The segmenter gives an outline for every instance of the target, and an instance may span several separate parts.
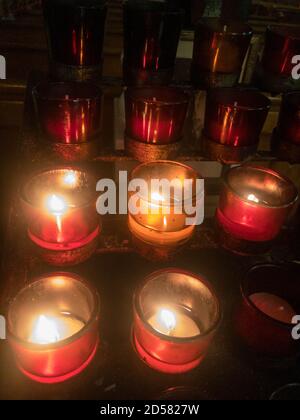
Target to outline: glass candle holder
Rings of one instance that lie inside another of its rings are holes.
[[[256,152],[258,146],[260,135],[267,117],[271,104],[269,99],[255,90],[243,89],[220,88],[220,89],[211,90],[208,94],[207,99],[203,138],[204,151],[207,157],[227,163],[241,162]]]
[[[158,161],[140,165],[134,169],[131,176],[132,180],[142,180],[148,190],[138,192],[138,209],[133,211],[130,205],[132,199],[135,199],[135,193],[129,193],[129,213],[128,220],[129,228],[133,238],[134,243],[139,253],[146,258],[157,260],[163,259],[172,259],[187,243],[193,236],[195,231],[199,213],[204,206],[204,191],[203,182],[198,183],[198,174],[191,168],[176,162],[168,161]],[[168,188],[158,188],[152,183],[156,180],[165,180],[173,186],[169,191]],[[185,182],[189,182],[189,188],[185,188]]]
[[[85,172],[70,168],[56,168],[37,173],[26,182],[21,191],[21,200],[28,227],[28,235],[30,239],[38,248],[43,258],[56,264],[76,264],[89,257],[97,245],[97,240],[100,233],[99,217],[96,211],[96,198],[94,187],[96,183],[93,177]]]
[[[290,92],[284,95],[283,94],[281,109],[277,127],[274,132],[273,135],[274,146],[279,158],[286,159],[293,163],[300,163],[300,91],[297,92]]]
[[[298,199],[298,191],[294,184],[287,178],[274,171],[267,168],[244,165],[234,168],[228,171],[225,177],[216,216],[219,227],[223,234],[222,241],[222,245],[234,251],[244,253],[260,253],[262,248],[266,247],[268,250],[273,241],[276,239],[295,204]]]
[[[151,368],[165,373],[174,374],[184,373],[198,366],[206,355],[220,323],[221,319],[220,305],[211,285],[201,277],[187,272],[174,269],[166,269],[151,274],[135,293],[134,300],[134,318],[133,333],[135,347],[139,355]]]
[[[26,376],[35,381],[48,384],[62,382],[69,379],[83,371],[90,363],[94,357],[99,343],[99,311],[100,305],[98,293],[76,275],[65,273],[55,273],[40,277],[39,279],[24,287],[10,303],[8,311],[8,338],[19,368]]]
[[[270,401],[300,401],[300,384],[298,383],[291,383],[293,384],[288,384],[280,388],[271,394]]]
[[[178,45],[184,16],[183,11],[167,2],[163,2],[139,0],[140,1],[128,0],[124,6],[124,81],[126,85],[138,85],[169,84],[172,80],[173,76]]]
[[[99,79],[102,75],[103,47],[105,24],[107,9],[105,0],[42,0],[47,35],[49,47],[50,63],[53,76],[60,80],[82,80]]]
[[[183,138],[183,134],[190,97],[186,92],[178,88],[170,87],[154,87],[152,88],[142,87],[140,88],[129,88],[126,92],[125,96],[126,108],[126,145],[127,151],[137,159],[141,161],[149,161],[173,158],[173,154],[179,151],[180,144],[179,143]]]
[[[300,346],[300,342],[293,339],[292,331],[295,326],[292,319],[299,313],[300,307],[300,287],[298,277],[292,269],[283,266],[270,264],[261,264],[251,268],[245,276],[241,284],[241,302],[236,314],[236,323],[238,334],[248,348],[258,356],[273,359],[277,359],[293,358],[299,356]]]
[[[253,30],[247,25],[242,23],[229,21],[213,18],[200,19],[197,25],[196,24],[192,69],[192,81],[195,86],[201,88],[224,87],[232,87],[238,82],[242,68],[251,41]]]
[[[101,89],[94,85],[89,83],[69,82],[56,83],[54,82],[43,82],[33,89],[33,96],[35,105],[37,120],[39,126],[41,139],[47,143],[46,150],[51,149],[54,154],[59,158],[63,158],[66,160],[81,160],[85,158],[94,158],[97,152],[102,123],[102,104],[103,98]]]
[[[260,75],[262,87],[270,92],[279,93],[291,90],[300,89],[300,83],[292,78],[292,71],[295,66],[292,61],[294,56],[299,55],[300,47],[300,33],[299,28],[291,28],[275,26],[267,28],[265,42],[265,47],[261,63],[261,70],[262,74]]]

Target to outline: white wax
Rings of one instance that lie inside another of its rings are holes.
[[[292,320],[296,313],[290,304],[285,300],[279,297],[272,294],[266,293],[257,293],[250,296],[250,299],[257,308],[264,313],[275,320],[280,321],[286,323],[292,323]]]
[[[49,344],[64,340],[74,335],[80,331],[84,327],[84,323],[77,319],[67,315],[60,314],[57,316],[49,316],[41,315],[37,317],[33,324],[32,332],[30,335],[29,341],[36,344]]]

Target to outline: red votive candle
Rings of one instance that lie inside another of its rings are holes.
[[[245,147],[254,146],[256,149],[259,142],[259,137],[267,117],[271,104],[269,99],[257,91],[244,89],[239,89],[222,88],[212,90],[208,93],[204,129],[204,136],[210,140],[225,146],[236,147]]]
[[[291,78],[294,65],[292,62],[293,57],[300,54],[300,32],[299,28],[273,27],[267,28],[264,53],[262,60],[262,65],[265,72],[277,76],[282,76],[287,78]]]
[[[153,84],[167,84],[171,82],[173,75],[177,50],[183,21],[183,11],[176,7],[172,6],[166,2],[148,1],[141,0],[137,1],[126,1],[124,7],[124,76],[126,85]]]
[[[60,83],[50,82],[40,83],[33,91],[33,94],[38,122],[43,139],[54,143],[73,144],[79,144],[88,142],[96,139],[101,130],[102,92],[97,86],[88,83],[72,82],[64,82]]]
[[[192,81],[195,86],[204,88],[213,87],[233,87],[238,81],[244,60],[249,47],[253,31],[248,25],[241,23],[228,21],[212,18],[200,19],[196,27],[195,34],[192,70]]]
[[[69,168],[59,168],[41,172],[33,176],[23,187],[21,193],[21,198],[28,226],[28,234],[30,239],[39,247],[50,250],[57,251],[69,251],[80,248],[93,242],[98,236],[100,232],[99,221],[99,217],[96,211],[96,198],[94,188],[96,184],[92,176],[85,172]]]
[[[153,369],[166,373],[173,374],[186,372],[198,366],[206,355],[220,322],[221,314],[219,302],[210,284],[200,276],[196,276],[190,273],[174,269],[166,269],[151,274],[136,292],[134,298],[134,325],[133,330],[135,347],[141,358]]]
[[[141,142],[162,145],[176,142],[182,139],[190,96],[181,89],[172,87],[146,88],[131,88],[126,91],[126,133],[129,137]]]
[[[24,287],[10,303],[8,311],[8,336],[10,345],[14,353],[19,369],[27,376],[35,381],[48,384],[62,382],[78,374],[86,368],[92,360],[97,350],[99,341],[99,333],[98,329],[100,304],[98,293],[76,275],[64,273],[56,273],[40,277],[39,279]]]
[[[291,92],[284,95],[282,100],[282,104],[277,129],[277,134],[280,141],[288,142],[293,143],[300,145],[300,92]]]
[[[248,241],[259,242],[266,242],[274,240],[280,232],[290,212],[298,199],[298,191],[292,182],[275,171],[266,168],[250,166],[245,165],[233,168],[225,176],[223,188],[221,193],[219,207],[217,211],[217,219],[223,229],[233,237]]]
[[[247,346],[259,356],[264,356],[280,358],[286,357],[290,358],[299,355],[300,347],[300,342],[293,339],[292,331],[295,326],[292,319],[299,313],[300,307],[300,294],[299,273],[294,272],[293,268],[270,264],[261,264],[251,268],[246,275],[241,284],[241,292],[242,296],[240,305],[236,314],[236,324],[239,335]]]
[[[47,35],[49,47],[50,60],[54,74],[60,77],[59,80],[84,80],[101,77],[103,54],[103,47],[105,24],[107,8],[105,0],[42,0]]]

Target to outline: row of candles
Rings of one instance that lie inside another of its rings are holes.
[[[174,87],[136,87],[128,89],[125,93],[126,113],[126,126],[125,133],[127,152],[138,160],[153,160],[153,155],[140,153],[141,146],[150,147],[158,152],[158,158],[165,159],[173,158],[173,144],[179,144],[178,152],[182,143],[191,95],[185,90]],[[259,142],[259,138],[271,106],[270,100],[258,91],[238,88],[217,88],[209,91],[207,95],[203,135],[202,154],[214,160],[213,147],[223,148],[234,162],[242,161],[256,152]],[[51,144],[62,144],[68,147],[96,142],[101,131],[102,93],[98,87],[88,83],[43,82],[33,90],[38,121],[41,131],[41,136]],[[291,92],[284,95],[277,128],[274,133],[275,149],[279,156],[278,145],[283,144],[288,148],[298,148],[300,144],[300,92]],[[134,145],[130,148],[127,146],[129,141]]]
[[[126,85],[147,85],[152,84],[168,85],[172,81],[176,57],[184,15],[182,10],[166,1],[139,1],[129,0],[124,2],[124,80]],[[43,0],[43,6],[49,46],[51,67],[54,75],[60,80],[69,79],[85,79],[101,78],[102,57],[106,14],[106,0],[96,0],[69,2],[65,0]],[[205,88],[219,86],[233,86],[238,82],[242,67],[252,38],[253,30],[247,24],[211,18],[203,18],[196,24],[192,70],[192,81],[194,86]],[[292,66],[292,58],[300,53],[300,35],[298,29],[290,28],[272,27],[267,30],[265,51],[261,63],[264,73],[272,78],[291,78]],[[295,82],[288,87],[294,90]]]
[[[62,382],[78,374],[88,366],[101,346],[99,327],[101,305],[98,293],[83,279],[70,273],[55,273],[42,276],[22,289],[10,303],[8,313],[9,340],[21,371],[33,380],[46,383]],[[176,269],[166,269],[152,274],[138,287],[133,299],[133,326],[132,343],[139,356],[152,368],[167,373],[183,373],[197,367],[205,357],[221,321],[221,304],[212,286],[204,277]],[[57,265],[75,265],[90,257],[101,234],[101,222],[96,211],[95,179],[86,171],[64,166],[33,174],[20,191],[22,206],[27,223],[27,237],[47,263]],[[298,192],[292,183],[278,173],[265,168],[250,166],[241,166],[230,170],[226,175],[216,216],[218,231],[249,244],[269,244],[277,238],[298,197]],[[128,2],[125,6],[125,47],[124,68],[127,84],[146,83],[152,80],[160,84],[168,84],[172,77],[181,24],[181,12],[165,8],[161,2],[151,2],[150,10],[143,2]],[[68,74],[74,76],[74,67],[81,68],[82,74],[95,76],[101,67],[104,22],[106,13],[105,2],[96,0],[71,4],[64,0],[44,0],[43,5],[47,24],[52,66],[61,80]],[[50,143],[70,146],[92,142],[100,132],[102,91],[89,83],[43,83],[34,89],[35,105],[43,137]],[[261,353],[270,329],[276,333],[268,350],[279,356],[292,356],[297,350],[291,336],[292,318],[298,313],[297,284],[283,292],[275,281],[271,284],[256,283],[249,272],[243,288],[243,302],[237,316],[237,329],[248,345]],[[181,141],[190,95],[179,89],[170,87],[148,88],[129,88],[126,94],[126,139],[137,144],[164,146]],[[219,89],[208,95],[204,137],[210,141],[235,148],[257,146],[260,133],[270,107],[269,99],[254,91]],[[158,258],[169,258],[191,241],[197,226],[187,226],[184,205],[180,214],[174,208],[174,200],[166,205],[164,198],[151,195],[139,198],[144,208],[156,208],[156,213],[134,214],[129,212],[128,225],[135,247],[143,256],[151,254]],[[237,78],[252,35],[251,28],[226,25],[214,20],[200,22],[196,33],[193,70],[194,82],[197,86],[207,80],[215,82],[208,74],[228,74]],[[198,180],[199,176],[191,167],[168,160],[157,160],[137,166],[131,177],[143,179],[149,185],[154,175],[158,179]],[[198,197],[192,196],[197,205]],[[165,159],[169,159],[168,148]]]
[[[20,370],[31,379],[46,383],[62,382],[78,374],[87,367],[97,353],[99,338],[100,301],[97,292],[78,276],[68,273],[55,273],[43,276],[22,289],[10,303],[8,314],[9,339]],[[221,305],[210,283],[201,276],[175,269],[167,269],[151,274],[139,288],[134,297],[133,345],[139,356],[152,368],[165,373],[182,373],[197,367],[204,358],[214,337],[221,320]],[[28,237],[38,247],[57,252],[80,249],[100,235],[99,221],[95,206],[96,199],[93,192],[95,184],[90,175],[84,171],[68,167],[44,171],[32,176],[24,185],[21,198],[27,219]],[[246,165],[231,169],[226,176],[216,217],[222,228],[238,238],[252,242],[264,242],[276,238],[297,199],[297,190],[289,180],[270,170]],[[269,281],[265,271],[272,270],[278,273],[278,267],[257,267],[258,272],[265,270],[260,276],[250,272],[243,285],[243,302],[237,316],[237,326],[239,333],[251,348],[262,353],[272,352],[279,356],[289,356],[298,350],[291,336],[292,320],[297,313],[299,303],[298,283],[290,277],[285,279],[292,286],[282,288],[282,279]],[[195,225],[187,232],[184,215],[164,210],[164,201],[151,196],[141,198],[149,209],[153,204],[160,209],[157,213],[141,216],[130,214],[128,223],[132,235],[153,249],[157,247],[177,248],[191,238],[195,230]],[[198,176],[193,169],[179,163],[167,161],[139,165],[132,175],[142,177],[148,184],[153,174],[195,180]],[[274,344],[266,349],[265,337]],[[255,330],[254,321],[260,327]],[[265,278],[260,283],[257,278]],[[275,333],[270,336],[270,329]]]

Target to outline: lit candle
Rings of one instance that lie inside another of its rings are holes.
[[[95,181],[88,173],[70,168],[60,168],[41,172],[31,178],[24,186],[22,190],[22,202],[28,225],[28,234],[31,241],[39,247],[43,249],[55,251],[69,251],[83,247],[95,242],[100,232],[98,216],[96,210],[96,196],[93,190]]]
[[[278,321],[285,322],[283,323],[291,324],[294,316],[297,315],[295,311],[289,303],[284,299],[275,295],[268,293],[256,293],[248,297],[256,307],[265,314]]]
[[[66,314],[62,314],[54,316],[50,316],[42,315],[38,316],[33,325],[32,332],[30,336],[28,341],[38,344],[49,344],[57,342],[68,338],[76,334],[83,328],[85,324],[81,321],[70,316],[70,314],[64,313]]]
[[[148,186],[148,196],[139,195],[139,210],[138,214],[133,214],[129,213],[129,227],[132,234],[142,241],[155,246],[166,246],[177,247],[184,244],[191,238],[195,231],[196,226],[192,222],[189,226],[186,219],[194,215],[187,215],[184,204],[193,204],[195,211],[200,208],[203,197],[203,191],[196,191],[196,182],[198,175],[193,169],[179,163],[168,161],[160,161],[138,166],[132,173],[132,179],[144,179]],[[175,180],[178,188],[169,189],[170,197],[165,197],[163,193],[151,189],[153,179],[167,179],[171,182]],[[192,196],[184,195],[184,180],[190,180],[192,187],[190,192]],[[183,202],[185,196],[186,202]]]
[[[219,207],[217,211],[217,219],[221,227],[228,233],[237,238],[248,241],[257,242],[265,242],[274,240],[280,232],[283,225],[296,202],[298,197],[298,193],[296,188],[291,181],[278,173],[267,168],[250,166],[246,165],[233,168],[226,174],[224,181],[224,185],[221,194]]]
[[[86,368],[93,358],[98,347],[99,337],[98,329],[99,313],[99,298],[97,292],[76,275],[64,273],[55,273],[48,276],[44,276],[22,289],[10,303],[8,313],[9,342],[15,355],[18,367],[28,377],[38,382],[49,383],[62,382],[76,375]]]
[[[167,373],[183,373],[195,368],[200,364],[207,352],[220,321],[220,309],[218,300],[209,284],[202,278],[187,272],[173,269],[167,269],[151,274],[137,291],[134,298],[134,341],[137,352],[144,361],[152,368]]]

